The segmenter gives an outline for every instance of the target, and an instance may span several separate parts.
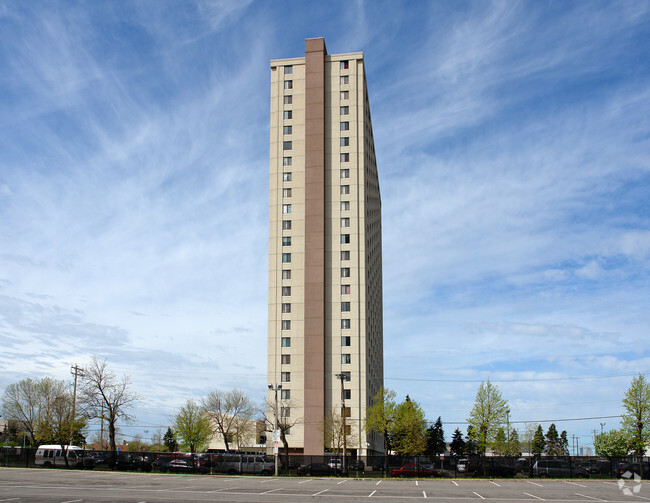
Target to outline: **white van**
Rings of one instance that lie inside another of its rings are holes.
[[[46,467],[66,467],[66,462],[61,445],[52,444],[54,445],[42,445],[38,447],[35,456],[35,465]],[[90,456],[85,454],[84,450],[80,447],[71,445],[64,445],[65,452],[68,462],[68,467],[75,468],[94,468],[94,459]]]
[[[213,457],[213,472],[217,473],[240,474],[246,474],[244,473],[255,474],[270,475],[274,473],[275,466],[274,462],[259,454],[252,454],[248,455],[235,453],[228,453],[224,454],[218,454]]]

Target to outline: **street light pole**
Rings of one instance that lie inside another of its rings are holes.
[[[336,378],[341,380],[341,399],[342,407],[341,411],[343,432],[343,453],[342,468],[344,472],[346,468],[346,442],[347,438],[346,431],[346,418],[345,397],[344,382],[346,379],[344,373],[336,374]]]
[[[70,428],[69,445],[72,445],[73,441],[74,427],[76,412],[76,401],[77,379],[79,375],[83,377],[84,373],[83,369],[75,364],[71,368],[71,374],[74,375],[74,388],[73,395],[72,418]]]
[[[275,395],[274,418],[273,444],[274,448],[275,475],[275,476],[279,476],[279,448],[276,444],[276,437],[279,437],[278,426],[278,390],[282,388],[282,385],[276,383],[275,385],[271,384],[268,385],[268,389],[273,390]]]

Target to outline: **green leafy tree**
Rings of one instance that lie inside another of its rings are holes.
[[[517,429],[512,429],[510,433],[510,437],[507,443],[507,455],[514,456],[521,456],[522,448],[519,439],[519,434]]]
[[[456,428],[452,436],[452,440],[450,444],[450,450],[453,455],[457,456],[461,456],[465,454],[466,447],[462,431],[458,428]]]
[[[424,412],[420,406],[407,395],[405,401],[401,403],[396,407],[395,416],[391,432],[395,451],[397,454],[413,456],[421,455],[425,451],[427,446],[426,439],[426,420]]]
[[[202,450],[206,447],[212,434],[212,429],[209,420],[203,410],[198,406],[194,400],[189,399],[186,403],[179,411],[175,418],[174,427],[174,432],[182,441],[184,446],[189,449],[192,454]]]
[[[397,405],[395,401],[395,392],[389,389],[381,387],[377,394],[373,398],[371,406],[367,408],[366,414],[365,429],[368,432],[374,431],[382,434],[384,439],[384,454],[385,458],[384,467],[388,468],[387,457],[391,447],[391,442],[390,433],[396,418],[396,413]]]
[[[544,450],[546,446],[546,441],[543,430],[541,425],[538,425],[533,438],[532,445],[532,454],[539,457]]]
[[[446,443],[444,437],[444,433],[441,418],[439,416],[435,423],[428,428],[426,434],[427,444],[426,455],[436,455],[443,454],[446,450]]]
[[[493,450],[495,454],[500,455],[507,455],[508,451],[507,439],[504,427],[499,427],[496,434],[495,439],[493,443]]]
[[[477,392],[475,402],[467,422],[473,427],[472,434],[474,439],[477,443],[478,449],[480,453],[485,453],[486,449],[495,439],[498,428],[506,422],[508,410],[508,404],[506,400],[502,398],[501,394],[497,386],[488,381],[481,384]]]
[[[622,402],[625,411],[622,417],[622,429],[627,433],[629,440],[629,447],[633,451],[635,456],[644,456],[646,450],[646,446],[650,441],[650,385],[643,374],[639,374],[637,377],[633,378]]]
[[[170,452],[174,452],[178,450],[178,443],[172,430],[169,426],[167,431],[163,437],[163,442],[164,444]]]
[[[594,442],[595,451],[597,455],[607,457],[624,457],[628,455],[628,435],[622,430],[612,430],[596,435]]]

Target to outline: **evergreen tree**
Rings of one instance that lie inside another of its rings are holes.
[[[546,450],[548,454],[556,456],[563,454],[562,449],[560,443],[560,438],[556,427],[553,422],[549,427],[549,428],[546,434]]]
[[[510,438],[508,442],[508,455],[515,456],[521,456],[522,450],[521,445],[519,439],[519,434],[516,429],[512,429],[510,433]]]
[[[446,450],[446,444],[444,438],[444,431],[442,425],[441,417],[438,418],[434,425],[430,426],[427,430],[427,446],[426,455],[436,455],[443,454]]]
[[[543,452],[546,446],[546,442],[542,427],[541,425],[538,425],[537,429],[534,434],[532,446],[532,454],[538,456]]]
[[[478,445],[476,439],[475,441],[476,436],[474,432],[474,427],[470,424],[467,429],[467,434],[465,440],[465,454],[469,455],[473,455],[478,453]]]
[[[174,452],[178,450],[178,444],[172,431],[168,426],[168,429],[163,438],[163,442],[164,444],[170,452]]]
[[[563,430],[560,435],[560,447],[562,451],[562,455],[566,456],[570,455],[568,445],[568,435],[566,431],[567,430]]]
[[[495,454],[500,455],[507,455],[507,440],[505,430],[503,427],[499,427],[496,434],[495,439],[492,446]]]
[[[465,454],[466,446],[461,430],[457,427],[452,436],[452,440],[450,446],[451,454],[457,456],[461,456]]]

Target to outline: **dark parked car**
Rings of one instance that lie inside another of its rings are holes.
[[[508,466],[501,463],[493,462],[487,462],[484,468],[479,465],[474,472],[474,476],[505,477],[514,477],[517,471],[514,467]]]
[[[204,474],[209,472],[209,468],[198,463],[198,460],[193,464],[191,460],[187,459],[176,459],[163,464],[160,468],[162,472],[173,473],[200,473]]]
[[[360,459],[356,459],[354,460],[350,460],[349,465],[348,467],[350,471],[364,471],[365,467],[365,463],[361,460]]]
[[[302,476],[333,476],[346,475],[346,473],[340,468],[330,466],[325,463],[313,463],[303,466],[299,467],[297,470],[297,475]]]
[[[559,459],[548,459],[546,460],[539,460],[533,465],[532,472],[533,476],[539,477],[564,478],[568,477],[585,478],[588,476],[588,471],[577,465],[572,465],[567,461]]]
[[[119,452],[117,455],[115,462],[115,469],[127,471],[139,471],[150,472],[152,469],[152,463],[145,457],[137,455]]]
[[[399,468],[394,469],[390,472],[392,477],[398,477],[402,478],[407,477],[433,477],[440,476],[439,472],[435,470],[427,468],[421,465],[417,464],[406,464]]]

